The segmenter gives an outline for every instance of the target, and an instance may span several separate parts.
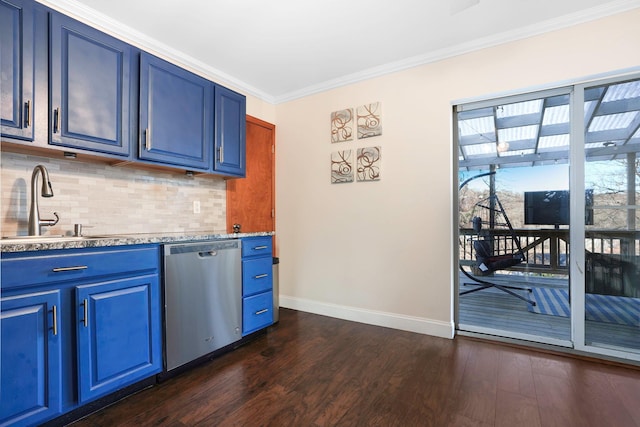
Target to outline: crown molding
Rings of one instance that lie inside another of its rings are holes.
[[[524,39],[573,26],[627,11],[640,7],[640,0],[620,0],[615,2],[556,18],[532,25],[500,33],[424,54],[389,63],[330,80],[279,96],[275,96],[275,104],[287,102],[315,94],[389,74],[484,49]]]
[[[273,96],[215,68],[191,56],[185,54],[145,34],[73,0],[35,0],[39,3],[50,8],[98,29],[138,48],[175,64],[207,79],[242,92],[260,99],[271,104],[276,104]]]
[[[70,16],[148,52],[178,65],[206,78],[224,85],[229,86],[268,103],[276,105],[326,91],[445,59],[558,30],[630,10],[640,7],[640,0],[620,0],[532,25],[501,33],[405,59],[336,78],[281,95],[272,95],[227,74],[193,57],[172,48],[144,34],[76,1],[70,0],[37,0],[39,3]]]

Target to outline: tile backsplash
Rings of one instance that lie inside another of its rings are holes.
[[[150,171],[77,160],[55,159],[30,155],[1,152],[0,174],[2,194],[0,202],[1,215],[0,232],[2,236],[26,235],[31,195],[31,178],[34,167],[39,164],[43,164],[48,171],[54,194],[53,198],[44,198],[40,196],[42,180],[38,179],[38,200],[41,219],[55,219],[53,212],[57,212],[61,220],[54,227],[42,227],[42,234],[71,234],[76,223],[83,224],[83,233],[87,235],[110,234],[171,232],[203,232],[224,231],[226,227],[226,183],[224,179],[208,175],[189,177],[180,172]],[[194,201],[200,201],[200,213],[194,213]]]

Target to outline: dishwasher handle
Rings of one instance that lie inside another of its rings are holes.
[[[203,251],[198,253],[198,254],[200,258],[213,257],[218,255],[218,251],[214,250],[209,250],[211,251]]]

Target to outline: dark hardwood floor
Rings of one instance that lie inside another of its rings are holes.
[[[75,423],[73,427],[90,426],[506,426],[512,427],[539,426],[640,426],[640,370],[540,352],[462,337],[450,340],[346,321],[281,308],[280,323],[249,344],[132,396]]]

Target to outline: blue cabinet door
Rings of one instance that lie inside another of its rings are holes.
[[[77,323],[79,402],[84,403],[97,397],[116,390],[157,373],[162,369],[161,322],[159,283],[158,274],[148,275],[76,287],[76,315]]]
[[[50,74],[50,144],[125,156],[130,156],[129,131],[129,111],[131,46],[106,34],[58,13],[52,12],[50,16],[50,43],[51,51]]]
[[[34,137],[33,115],[34,101],[34,17],[33,2],[29,0],[0,0],[0,120],[2,136],[6,136],[31,141]]]
[[[244,96],[216,84],[215,91],[215,156],[214,171],[240,177],[246,176],[246,162],[245,158],[246,146],[246,100]]]
[[[199,170],[212,170],[210,155],[213,143],[213,84],[205,79],[149,54],[142,53],[140,60],[140,138],[139,157],[142,159]]]
[[[45,292],[2,298],[1,304],[0,335],[1,339],[0,356],[0,425],[34,425],[58,415],[61,411],[60,397],[61,381],[60,321],[59,319],[60,295],[58,291]]]

